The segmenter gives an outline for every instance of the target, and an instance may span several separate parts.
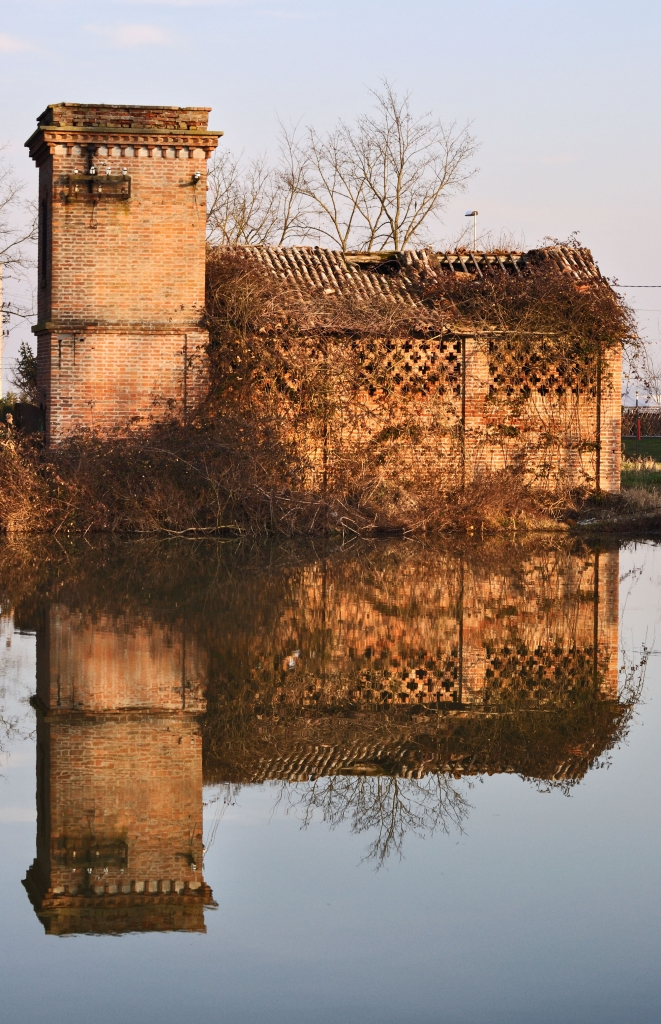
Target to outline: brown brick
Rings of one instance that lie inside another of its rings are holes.
[[[25,885],[47,932],[60,934],[83,931],[118,932],[129,930],[204,930],[203,907],[212,900],[202,875],[202,744],[198,719],[205,706],[202,690],[204,663],[197,644],[178,630],[140,621],[100,616],[95,621],[57,604],[48,610],[37,648],[37,804],[38,808],[37,857],[26,877]]]
[[[45,409],[47,438],[56,441],[82,426],[103,431],[132,422],[143,423],[171,414],[183,417],[199,392],[207,334],[200,324],[204,301],[206,198],[206,162],[216,146],[220,133],[207,130],[208,108],[146,107],[54,104],[39,117],[39,127],[27,144],[39,168],[40,232],[38,310],[38,401]],[[130,198],[112,196],[125,186],[130,188]],[[93,181],[83,180],[92,165],[98,173]],[[106,184],[106,169],[112,170],[111,185]]]

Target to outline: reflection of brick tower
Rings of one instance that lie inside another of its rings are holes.
[[[197,649],[182,632],[136,622],[99,617],[92,621],[61,606],[51,606],[37,637],[37,856],[23,883],[47,932],[54,934],[168,930],[204,931],[203,907],[213,901],[202,876],[202,750],[197,717],[205,709],[201,691],[201,667]]]
[[[38,339],[38,401],[45,411],[47,437],[55,441],[79,426],[104,429],[161,415],[168,410],[184,418],[199,383],[202,353],[208,336],[199,326],[204,299],[206,200],[206,161],[216,147],[219,133],[207,130],[208,108],[113,106],[65,103],[50,105],[38,119],[39,127],[26,144],[39,168],[39,242]]]

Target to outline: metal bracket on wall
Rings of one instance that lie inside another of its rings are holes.
[[[117,200],[124,201],[129,199],[131,195],[131,175],[83,174],[74,174],[60,179],[65,188],[64,197],[66,201],[92,201]]]

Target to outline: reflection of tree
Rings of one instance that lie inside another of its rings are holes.
[[[18,734],[18,719],[14,716],[8,716],[4,713],[4,709],[0,709],[0,753],[5,751],[6,747]]]
[[[461,831],[470,806],[449,776],[437,772],[420,779],[413,779],[383,776],[339,775],[317,779],[309,783],[283,784],[279,798],[302,817],[303,827],[308,827],[316,812],[321,812],[323,821],[333,829],[348,820],[352,834],[360,835],[372,830],[376,833],[364,859],[375,862],[378,869],[393,852],[403,857],[403,844],[406,833],[412,833],[422,838],[440,831],[448,835],[453,827]]]
[[[202,805],[206,808],[214,807],[214,814],[210,824],[206,829],[203,841],[203,849],[205,854],[214,844],[219,826],[228,807],[235,805],[242,786],[230,782],[219,784]]]
[[[569,539],[533,537],[522,541],[412,543],[392,540],[339,547],[325,541],[320,555],[311,544],[246,547],[104,541],[94,548],[54,548],[54,541],[31,538],[30,545],[11,543],[0,552],[0,601],[14,607],[22,628],[39,629],[44,606],[51,600],[93,616],[115,614],[121,624],[170,626],[173,637],[188,636],[205,655],[207,712],[202,722],[205,782],[226,785],[207,836],[209,846],[235,786],[275,782],[282,787],[281,798],[307,821],[316,811],[332,827],[344,821],[354,833],[375,832],[367,856],[380,864],[392,851],[400,854],[406,830],[421,835],[462,826],[469,808],[453,780],[503,772],[566,791],[606,760],[628,732],[641,686],[637,666],[628,666],[617,692],[617,558]]]
[[[8,714],[6,705],[8,698],[8,680],[13,679],[14,685],[18,682],[18,662],[13,654],[11,641],[14,625],[11,615],[6,614],[2,606],[3,602],[0,597],[0,641],[2,645],[0,656],[0,753],[4,753],[12,742],[29,734],[31,721],[27,727],[23,716],[23,721],[17,714]]]

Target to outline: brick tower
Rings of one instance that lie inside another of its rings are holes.
[[[37,798],[37,856],[23,883],[47,934],[120,933],[131,931],[204,931],[204,908],[214,902],[202,875],[202,742],[199,719],[206,706],[202,689],[205,676],[203,655],[183,626],[164,627],[134,615],[91,617],[58,603],[42,611],[37,628]]]
[[[63,103],[49,105],[37,120],[39,126],[26,144],[39,169],[38,322],[34,330],[38,338],[38,401],[43,410],[47,440],[57,441],[80,427],[104,431],[173,414],[184,420],[200,386],[207,335],[200,325],[204,298],[205,264],[206,164],[222,133],[207,130],[209,108],[155,107]]]

